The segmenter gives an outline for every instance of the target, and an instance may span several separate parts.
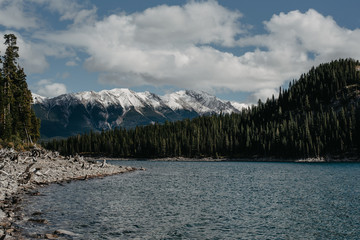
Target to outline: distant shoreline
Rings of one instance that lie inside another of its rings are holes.
[[[127,158],[105,157],[86,157],[86,159],[92,159],[97,161],[101,161],[105,159],[107,161],[136,161],[169,162],[265,162],[263,163],[270,162],[287,162],[292,163],[290,162],[297,163],[360,163],[360,157],[343,158],[325,157],[308,158],[290,159],[268,158],[209,158],[194,158],[176,157],[154,158]]]

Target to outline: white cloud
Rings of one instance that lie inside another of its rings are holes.
[[[39,5],[44,6],[49,10],[54,13],[58,13],[61,21],[69,20],[76,24],[87,22],[95,20],[97,8],[94,6],[88,6],[85,1],[67,0],[27,0],[31,3],[34,3]]]
[[[73,67],[78,66],[80,61],[82,60],[80,58],[76,56],[76,57],[73,58],[65,63],[66,66]]]
[[[0,0],[0,25],[4,26],[8,28],[21,29],[26,29],[33,28],[37,27],[37,18],[29,11],[24,6],[24,1],[22,0]]]
[[[46,56],[44,46],[40,46],[37,44],[24,40],[20,34],[16,34],[17,38],[17,44],[19,48],[20,61],[22,65],[27,73],[40,73],[46,70],[49,66],[48,61],[47,63]]]
[[[65,85],[61,83],[55,83],[50,80],[44,79],[39,81],[34,85],[36,86],[32,86],[32,91],[42,96],[49,97],[54,97],[67,93],[67,89]]]
[[[41,32],[45,32],[44,26],[41,20],[41,14],[35,11],[40,7],[44,7],[60,15],[60,20],[73,20],[72,26],[92,23],[96,17],[96,8],[92,6],[90,9],[85,9],[85,5],[76,1],[70,0],[0,0],[0,26],[2,25],[8,30],[0,31],[0,36],[9,33],[14,33],[17,37],[17,44],[19,47],[20,65],[25,68],[26,73],[30,74],[43,72],[49,68],[48,56],[60,58],[69,57],[74,57],[75,53],[71,47],[67,49],[64,45],[45,41],[39,41],[35,36]],[[67,66],[76,66],[77,57],[74,61],[68,61]],[[0,43],[0,51],[4,54],[6,46]],[[11,29],[16,29],[16,31],[10,30]]]
[[[264,88],[262,89],[256,90],[250,97],[250,102],[256,103],[260,98],[264,103],[268,98],[271,99],[273,95],[276,99],[279,93],[276,89],[270,88],[271,89]]]
[[[238,40],[239,46],[247,46],[266,47],[268,51],[260,51],[254,52],[248,59],[260,64],[268,62],[269,66],[275,69],[275,65],[279,65],[278,70],[284,70],[281,72],[288,72],[290,76],[299,73],[295,69],[300,67],[302,70],[312,65],[331,60],[335,58],[346,58],[351,57],[356,58],[360,58],[360,48],[358,48],[358,43],[360,39],[360,29],[351,30],[339,27],[331,17],[325,17],[313,9],[311,9],[305,13],[297,11],[293,11],[286,14],[282,13],[275,15],[265,24],[268,34],[255,36]]]
[[[360,58],[360,49],[358,46],[360,39],[360,29],[351,30],[338,26],[332,17],[326,17],[312,9],[304,13],[297,11],[293,11],[286,14],[282,13],[273,16],[269,21],[264,23],[268,33],[240,39],[238,41],[239,46],[253,46],[266,49],[247,53],[240,59],[247,59],[247,65],[253,65],[268,74],[271,70],[275,75],[268,77],[268,82],[272,85],[272,89],[277,89],[285,80],[297,79],[302,73],[307,72],[310,67],[325,62],[340,58]],[[255,91],[254,96],[260,96],[264,100],[275,92],[268,88],[258,87],[258,91]],[[255,75],[256,79],[260,74]]]
[[[11,28],[18,30],[23,29],[27,30],[40,28],[44,24],[41,18],[41,14],[39,14],[37,7],[45,7],[51,12],[60,14],[59,19],[62,21],[68,20],[73,21],[73,25],[88,23],[95,21],[97,9],[95,6],[89,6],[83,2],[71,0],[4,0],[0,0],[0,24],[8,29]]]
[[[191,2],[183,6],[168,6],[164,5],[148,9],[143,12],[130,15],[112,15],[92,25],[73,27],[66,31],[41,36],[46,40],[84,49],[90,56],[85,63],[85,67],[91,71],[102,72],[100,81],[125,86],[132,86],[141,84],[164,85],[162,84],[201,88],[205,85],[211,88],[219,84],[219,78],[235,87],[234,81],[237,74],[232,73],[230,66],[238,66],[238,58],[230,54],[218,51],[209,45],[213,44],[223,46],[234,46],[236,37],[245,31],[238,21],[241,16],[239,12],[226,9],[213,0],[207,2]],[[244,69],[239,68],[233,71],[237,72]],[[243,85],[251,86],[251,84],[243,83]],[[225,67],[224,72],[221,67]]]
[[[63,57],[70,57],[75,54],[70,50],[61,45],[57,45],[50,43],[43,43],[35,42],[29,39],[27,39],[21,34],[18,32],[10,31],[0,32],[0,36],[4,36],[6,34],[12,33],[16,35],[17,39],[17,45],[19,48],[19,53],[20,57],[19,62],[22,67],[24,67],[26,73],[30,74],[37,73],[41,73],[48,69],[49,65],[47,58],[48,56]],[[7,47],[3,44],[0,44],[0,52],[4,53]]]
[[[30,41],[25,40],[21,34],[17,32],[0,32],[0,36],[4,36],[6,34],[12,33],[16,35],[17,39],[17,46],[19,46],[19,53],[20,57],[19,62],[21,66],[25,68],[25,73],[38,73],[42,72],[49,67],[49,65],[46,59],[46,55],[51,55],[51,52],[55,50],[53,48],[50,52],[46,46],[39,45],[34,43]],[[1,53],[4,53],[6,49],[6,45],[0,44],[0,49]],[[54,53],[52,54],[57,54],[58,52]]]
[[[247,31],[239,21],[241,13],[221,7],[216,1],[196,2],[192,1],[183,6],[170,6],[164,5],[148,9],[143,12],[128,15],[124,14],[110,16],[93,24],[73,27],[66,31],[41,36],[45,39],[69,46],[83,49],[90,55],[84,65],[88,70],[99,72],[99,81],[108,84],[129,87],[143,85],[171,85],[183,88],[193,88],[207,90],[229,89],[235,91],[242,91],[253,92],[253,96],[265,98],[275,93],[277,88],[286,81],[296,78],[311,67],[325,61],[346,57],[360,58],[360,49],[357,45],[360,40],[360,30],[350,30],[339,27],[331,17],[325,17],[314,10],[310,10],[305,13],[297,11],[275,15],[265,24],[266,34],[246,37],[242,33]],[[252,46],[256,49],[239,56],[217,50],[215,46],[234,46],[245,47]]]
[[[155,46],[173,46],[178,47],[182,45],[205,44],[214,43],[226,46],[233,46],[235,37],[244,31],[238,21],[242,14],[236,11],[231,11],[221,6],[216,1],[200,2],[193,1],[183,6],[170,6],[164,5],[148,9],[143,12],[134,14],[129,16],[123,16],[120,18],[128,18],[133,31],[133,39],[138,42],[148,45]]]
[[[174,86],[182,88],[199,89],[214,92],[226,90],[251,92],[254,98],[260,97],[264,100],[276,92],[279,86],[288,80],[296,79],[312,66],[335,59],[350,57],[360,59],[360,29],[353,30],[340,27],[333,18],[324,16],[312,9],[304,13],[297,11],[275,15],[268,21],[264,22],[265,34],[251,35],[246,25],[239,21],[243,15],[239,12],[225,8],[215,1],[190,1],[182,6],[172,6],[162,5],[131,14],[113,14],[98,20],[96,7],[81,4],[77,1],[63,0],[28,0],[59,14],[60,21],[72,21],[65,30],[56,32],[38,31],[32,36],[35,40],[24,40],[20,36],[20,55],[28,72],[40,72],[47,68],[46,56],[70,57],[65,66],[75,66],[81,62],[75,58],[75,53],[86,53],[88,57],[84,62],[84,67],[90,71],[97,72],[101,83],[124,87],[147,85],[162,86]],[[223,51],[243,48],[254,47],[254,51],[249,51],[239,56]],[[0,0],[0,6],[6,2],[9,6],[10,1]],[[19,8],[23,16],[25,8]],[[24,0],[16,0],[14,2],[20,3]]]

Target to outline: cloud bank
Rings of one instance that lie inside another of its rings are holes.
[[[98,73],[99,81],[106,85],[128,87],[148,85],[159,86],[175,86],[179,88],[198,89],[214,92],[221,91],[243,91],[253,93],[254,98],[265,98],[276,92],[277,88],[285,82],[298,77],[312,66],[339,58],[350,58],[360,59],[360,29],[353,30],[340,27],[331,16],[324,16],[312,8],[303,13],[298,11],[276,14],[264,24],[265,34],[251,35],[251,29],[243,21],[241,12],[225,8],[215,1],[191,1],[182,6],[174,6],[162,5],[131,14],[123,13],[109,15],[99,19],[94,6],[84,6],[73,1],[32,0],[31,1],[59,14],[59,21],[72,21],[65,30],[53,31],[37,30],[32,39],[24,40],[24,64],[32,64],[31,68],[35,72],[42,72],[46,66],[46,57],[53,56],[68,58],[66,65],[75,67],[80,61],[88,71]],[[14,28],[33,28],[37,18],[30,16],[28,24],[11,23]],[[12,9],[12,4],[5,0],[0,0],[0,4]],[[81,53],[88,57],[79,61],[73,61]],[[245,52],[238,55],[233,54],[234,50]],[[19,15],[20,22],[25,13]],[[34,62],[31,56],[36,56]]]
[[[54,83],[53,81],[46,79],[44,79],[39,81],[34,85],[36,86],[32,86],[36,93],[42,96],[49,97],[54,97],[67,93],[67,89],[65,85],[61,83]]]

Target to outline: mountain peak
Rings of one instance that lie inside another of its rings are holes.
[[[46,97],[44,97],[40,95],[33,93],[32,94],[33,104],[42,103],[48,98]]]
[[[210,94],[203,91],[187,90],[183,90],[168,94],[163,97],[164,101],[171,109],[176,110],[190,108],[197,112],[201,115],[206,114],[212,114],[229,113],[236,112],[234,113],[240,112],[242,108],[247,106],[247,105],[223,100],[219,99],[215,96]]]
[[[155,94],[147,91],[143,92],[135,92],[126,88],[117,88],[109,90],[103,90],[98,92],[90,91],[66,94],[53,98],[46,98],[33,93],[34,105],[35,112],[42,121],[42,136],[52,137],[55,136],[67,136],[91,130],[111,129],[117,127],[123,127],[128,128],[140,125],[145,125],[157,122],[162,123],[166,121],[172,121],[181,120],[185,118],[192,118],[203,115],[226,113],[240,112],[243,105],[221,100],[214,96],[202,91],[184,90],[161,96]],[[54,128],[59,129],[61,135],[52,133]]]

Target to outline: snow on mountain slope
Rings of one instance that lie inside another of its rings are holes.
[[[140,98],[149,105],[153,107],[155,109],[160,107],[164,105],[163,101],[160,97],[155,94],[151,93],[147,91],[145,92],[137,93],[137,96]]]
[[[188,90],[184,91],[180,91],[163,96],[164,101],[170,108],[174,110],[185,109],[191,109],[200,114],[201,115],[211,113],[217,113],[215,114],[226,113],[239,112],[241,111],[237,108],[241,105],[233,106],[231,102],[221,100],[216,97],[205,92],[199,91],[193,91]]]
[[[240,103],[233,101],[230,102],[233,107],[240,111],[245,108],[245,109],[249,107],[250,105],[244,103]]]
[[[105,90],[98,92],[90,91],[66,94],[53,98],[47,98],[33,93],[34,104],[44,104],[50,102],[52,106],[57,105],[65,105],[78,104],[78,100],[85,106],[99,104],[105,108],[112,106],[120,106],[125,109],[128,109],[132,107],[139,109],[146,107],[151,107],[155,109],[162,107],[168,107],[173,110],[187,110],[196,112],[201,115],[211,113],[215,113],[219,114],[221,112],[225,113],[240,112],[243,107],[247,107],[247,105],[235,102],[225,101],[221,100],[216,97],[205,92],[188,90],[175,92],[164,96],[160,96],[146,91],[138,93],[124,88],[119,89]]]
[[[32,93],[33,103],[34,104],[40,103],[38,104],[40,104],[47,100],[47,98],[34,93]]]
[[[132,107],[144,107],[144,103],[139,98],[136,93],[128,89],[114,89],[110,90],[103,90],[99,92],[89,91],[91,92],[83,92],[75,93],[74,96],[85,105],[92,104],[90,105],[97,104],[101,104],[104,108],[108,107],[112,105],[121,106],[125,109]]]
[[[33,93],[35,114],[41,119],[41,134],[47,137],[72,135],[93,129],[95,130],[110,129],[117,127],[131,128],[140,125],[145,125],[157,122],[162,123],[166,121],[172,121],[181,120],[185,118],[193,118],[197,116],[224,113],[240,112],[242,107],[248,107],[243,104],[220,100],[216,97],[207,93],[199,91],[180,91],[162,96],[157,95],[146,91],[138,93],[124,88],[117,88],[119,89],[105,90],[98,92],[91,91],[65,94],[52,98],[45,98]]]

